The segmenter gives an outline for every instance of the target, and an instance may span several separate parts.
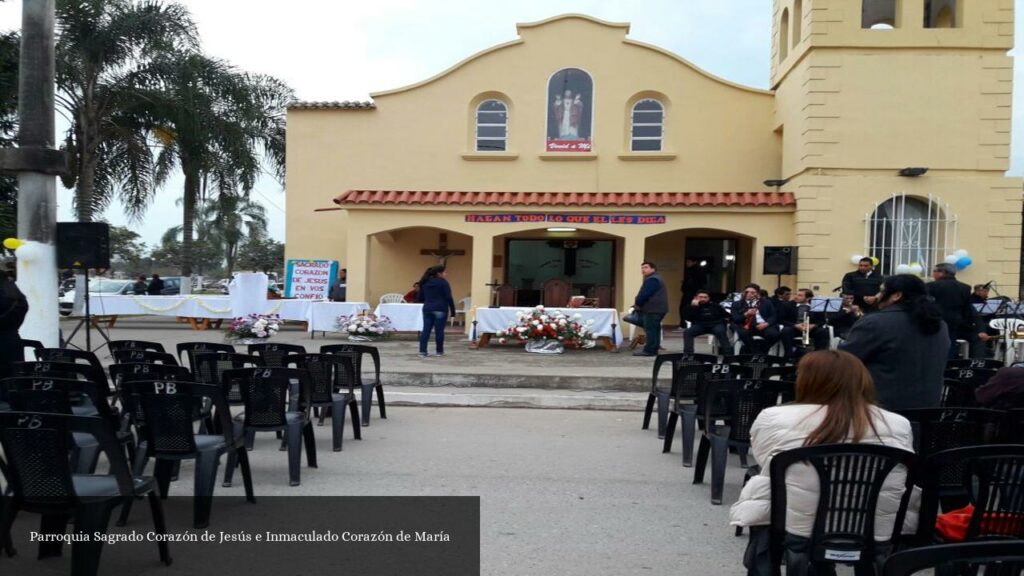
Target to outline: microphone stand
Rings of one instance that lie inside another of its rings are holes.
[[[990,288],[1001,300],[1001,305],[996,309],[995,317],[1003,319],[1002,337],[1004,350],[1004,365],[1008,366],[1011,364],[1010,359],[1010,351],[1011,347],[1010,334],[1012,333],[1010,319],[1006,313],[1007,305],[1012,301],[1003,297],[994,286],[994,284],[990,284]],[[1016,318],[1016,311],[1013,317]]]

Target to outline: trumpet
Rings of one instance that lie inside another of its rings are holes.
[[[810,344],[810,336],[809,332],[810,326],[810,307],[805,305],[800,305],[803,313],[802,330],[802,344],[806,349]]]
[[[756,320],[759,303],[759,299],[755,299],[747,302],[749,307],[747,311],[748,314],[746,318],[744,329],[748,331],[751,330]],[[749,314],[750,310],[754,312],[753,314]]]

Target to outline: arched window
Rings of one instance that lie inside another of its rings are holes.
[[[783,10],[781,17],[778,42],[779,50],[779,63],[781,64],[785,60],[788,55],[789,43],[789,13],[788,8]]]
[[[633,106],[631,118],[631,151],[661,151],[664,131],[664,108],[660,101],[652,99],[644,99],[639,101]]]
[[[925,0],[924,13],[924,28],[955,28],[957,25],[956,18],[957,0]]]
[[[498,100],[490,99],[479,104],[476,111],[476,151],[484,152],[495,151],[507,151],[508,120],[508,111],[505,103]]]
[[[897,0],[862,0],[862,29],[894,29],[897,25]]]
[[[865,237],[870,239],[864,255],[878,257],[880,261],[879,271],[884,275],[894,274],[897,266],[918,263],[927,271],[936,264],[943,262],[945,255],[956,249],[957,219],[949,216],[939,200],[931,197],[921,199],[900,195],[894,195],[888,200],[876,205],[868,221]]]
[[[795,48],[801,40],[802,30],[803,11],[802,6],[802,0],[795,0],[793,13],[792,34],[792,46]]]

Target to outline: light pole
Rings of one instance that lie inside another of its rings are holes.
[[[59,319],[55,237],[56,221],[56,176],[67,169],[66,155],[54,149],[55,4],[55,0],[23,0],[19,75],[18,108],[19,118],[18,147],[0,151],[0,165],[4,170],[18,173],[18,237],[26,242],[18,251],[18,285],[27,297],[30,309],[20,332],[23,338],[38,340],[48,347],[57,347],[59,340]]]

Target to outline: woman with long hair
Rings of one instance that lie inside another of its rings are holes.
[[[449,314],[455,315],[455,306],[447,276],[446,268],[442,265],[436,265],[427,269],[418,284],[417,302],[423,303],[423,328],[420,334],[419,345],[419,357],[428,357],[427,346],[432,328],[435,333],[435,356],[444,356],[444,329]]]
[[[885,279],[878,297],[878,311],[867,315],[855,323],[840,348],[858,357],[871,373],[877,392],[879,405],[889,410],[938,407],[940,402],[944,371],[949,348],[948,330],[938,307],[927,293],[924,282],[914,275],[895,275]]]
[[[770,574],[767,527],[770,523],[771,492],[769,475],[771,459],[781,452],[807,446],[841,443],[862,443],[879,444],[913,451],[912,427],[906,418],[882,409],[875,404],[872,377],[862,362],[849,353],[841,351],[817,351],[806,355],[799,361],[794,403],[767,408],[760,413],[751,428],[751,452],[762,470],[744,486],[739,499],[730,509],[730,524],[753,527],[744,563],[751,575]],[[786,521],[788,574],[806,574],[800,567],[810,558],[805,555],[812,530],[820,491],[817,473],[809,464],[796,464],[788,469],[787,478],[788,495]],[[895,519],[905,487],[906,471],[897,467],[885,481],[877,505],[875,523],[876,540],[882,543],[891,537]],[[890,546],[879,546],[881,550],[888,551]]]

